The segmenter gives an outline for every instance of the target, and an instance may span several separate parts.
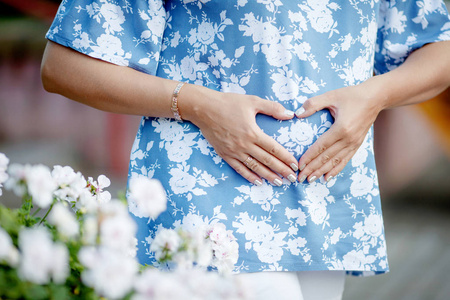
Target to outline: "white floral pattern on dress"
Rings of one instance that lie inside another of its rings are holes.
[[[285,0],[154,0],[140,1],[118,0],[64,0],[47,35],[48,39],[96,58],[158,76],[205,86],[220,91],[254,95],[282,103],[287,109],[296,110],[309,98],[337,88],[358,84],[371,77],[373,73],[382,74],[399,66],[411,52],[427,43],[450,39],[450,21],[443,2],[436,0],[401,1],[397,0],[350,0],[346,1],[316,0],[289,1]],[[341,173],[329,182],[320,179],[313,183],[294,183],[284,180],[281,188],[265,182],[260,186],[252,186],[225,163],[206,140],[199,129],[190,122],[181,123],[171,119],[144,117],[131,151],[129,178],[142,176],[159,179],[165,188],[168,199],[168,209],[155,220],[147,219],[130,201],[130,209],[138,224],[138,257],[142,263],[154,263],[154,256],[149,246],[158,230],[183,226],[189,230],[221,222],[234,231],[240,247],[239,260],[234,272],[329,270],[346,270],[355,275],[381,273],[388,271],[385,240],[373,150],[373,135],[371,129],[359,150]],[[302,120],[278,121],[269,116],[257,115],[256,121],[265,133],[271,136],[298,158],[330,127],[334,120],[326,109]]]

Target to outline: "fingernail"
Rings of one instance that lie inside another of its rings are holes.
[[[295,113],[295,114],[297,117],[305,112],[305,109],[302,107],[300,107]]]
[[[296,176],[293,174],[289,174],[291,175],[287,175],[289,176],[287,177],[290,181],[294,183],[295,181],[296,183]]]
[[[281,180],[277,178],[277,179],[274,180],[274,184],[277,186],[282,186],[282,181]]]
[[[327,183],[328,182],[332,179],[333,179],[333,176],[329,176],[327,179]]]
[[[294,163],[291,163],[290,166],[292,169],[292,170],[296,172],[297,170],[298,172],[298,165]]]
[[[300,177],[299,182],[302,183],[306,180],[306,176],[304,175]]]
[[[262,186],[262,182],[259,180],[255,180],[253,183],[257,186]]]
[[[295,113],[293,111],[289,110],[286,109],[284,112],[285,115],[291,117],[293,117]]]
[[[302,171],[306,166],[306,164],[302,164],[304,165],[300,166],[300,171]]]
[[[311,176],[313,177],[310,177],[308,181],[311,183],[315,181],[317,178],[316,176]]]

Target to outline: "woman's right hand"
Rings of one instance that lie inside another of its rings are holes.
[[[256,185],[262,185],[261,177],[278,186],[282,186],[282,179],[278,173],[292,182],[296,181],[296,172],[298,168],[298,163],[294,156],[272,138],[263,132],[256,122],[255,118],[258,113],[269,115],[279,120],[288,120],[294,118],[294,113],[284,108],[281,104],[254,96],[219,92],[200,86],[187,84],[183,88],[178,98],[179,109],[183,119],[190,121],[199,127],[205,137],[214,148],[217,153],[238,173],[248,180]]]

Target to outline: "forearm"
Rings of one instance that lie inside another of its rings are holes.
[[[45,51],[42,64],[41,75],[45,90],[51,92],[61,94],[71,99],[101,110],[110,112],[136,115],[160,117],[173,117],[170,107],[172,94],[177,82],[153,76],[125,67],[115,65],[92,58],[57,44],[49,42]]]
[[[262,184],[261,177],[277,185],[282,185],[281,174],[290,180],[295,181],[294,171],[298,169],[295,157],[258,127],[255,117],[258,112],[282,120],[293,119],[294,113],[285,109],[281,104],[254,96],[219,92],[199,85],[187,84],[181,89],[178,99],[178,106],[183,119],[190,121],[199,127],[203,135],[222,158],[233,168],[246,179],[258,185]],[[175,81],[148,75],[130,68],[113,65],[87,56],[65,47],[49,42],[43,59],[41,75],[45,89],[50,92],[61,94],[71,99],[101,110],[118,113],[158,117],[174,117],[171,108],[173,92],[178,83]],[[249,169],[243,162],[251,158],[253,163]]]
[[[450,86],[450,41],[429,44],[413,52],[401,66],[396,69],[385,74],[373,77],[360,86],[366,88],[371,101],[375,101],[379,111],[395,107],[423,102],[432,98],[440,93]]]

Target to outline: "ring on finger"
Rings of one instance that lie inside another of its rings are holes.
[[[246,157],[248,158],[242,163],[247,167],[249,167],[250,164],[253,160],[254,159],[250,156]]]

